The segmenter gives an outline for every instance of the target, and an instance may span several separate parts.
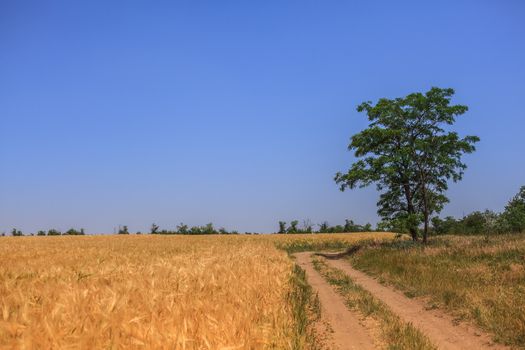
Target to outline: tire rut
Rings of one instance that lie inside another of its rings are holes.
[[[425,334],[433,343],[438,349],[449,350],[476,349],[482,350],[487,349],[496,350],[511,349],[503,345],[493,343],[490,336],[476,327],[465,323],[455,324],[453,317],[439,310],[428,310],[422,301],[408,298],[401,292],[385,286],[366,274],[353,268],[347,260],[328,259],[325,261],[331,266],[341,270],[351,278],[353,282],[359,285],[385,304],[404,321],[410,323]]]
[[[301,268],[305,270],[309,284],[318,295],[321,305],[321,316],[322,320],[328,322],[332,330],[332,340],[336,348],[340,350],[366,350],[375,349],[374,342],[366,329],[359,321],[358,315],[349,310],[346,306],[342,297],[333,290],[332,286],[327,283],[319,273],[315,270],[311,261],[311,253],[296,253],[296,262]]]

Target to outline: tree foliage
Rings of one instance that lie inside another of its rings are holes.
[[[332,226],[326,221],[316,225],[318,226],[318,230],[314,230],[314,226],[309,219],[305,219],[303,223],[302,227],[298,227],[299,220],[295,220],[291,221],[290,226],[286,228],[286,221],[278,221],[279,229],[278,233],[282,234],[285,233],[289,234],[310,233],[339,233],[362,232],[369,232],[373,231],[371,224],[368,223],[364,225],[355,224],[353,220],[346,219],[344,225],[338,225]]]
[[[14,236],[23,236],[23,234],[21,230],[16,230],[18,229],[14,228],[11,231],[11,235]]]
[[[478,234],[517,233],[525,231],[525,185],[520,190],[509,202],[502,213],[498,213],[490,210],[480,211],[476,211],[467,215],[460,219],[455,219],[454,217],[448,216],[443,219],[435,216],[432,220],[432,232],[437,235],[444,234],[467,234],[465,235]]]
[[[129,234],[128,226],[125,225],[121,227],[119,226],[118,234]]]
[[[505,208],[505,210],[502,214],[502,220],[505,226],[505,230],[509,232],[525,232],[525,186],[522,186],[519,191],[514,198],[511,199]]]
[[[366,187],[374,183],[381,194],[378,203],[378,213],[385,222],[408,231],[414,240],[418,239],[419,226],[423,225],[423,240],[427,239],[430,220],[433,214],[439,213],[448,200],[445,194],[449,180],[460,181],[467,166],[462,162],[462,155],[475,151],[474,144],[480,140],[475,136],[460,137],[457,132],[447,130],[456,122],[456,117],[463,114],[468,110],[467,106],[450,104],[450,100],[454,93],[454,89],[442,89],[434,87],[425,93],[414,93],[402,98],[388,99],[382,98],[374,105],[370,102],[364,102],[357,107],[357,112],[366,112],[369,122],[369,127],[353,136],[348,147],[358,159],[346,173],[336,173],[335,180],[341,190]]]

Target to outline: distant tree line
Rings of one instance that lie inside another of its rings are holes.
[[[328,222],[326,221],[316,225],[312,224],[310,220],[305,220],[300,228],[299,225],[299,221],[295,220],[291,221],[289,226],[285,221],[278,221],[279,229],[277,233],[282,234],[314,233],[337,233],[360,232],[369,232],[373,230],[371,224],[368,223],[364,225],[355,224],[353,220],[346,219],[344,225],[330,226]],[[318,228],[316,231],[313,226],[317,226]]]
[[[434,235],[451,234],[466,234],[515,233],[525,232],[525,186],[522,186],[518,193],[508,202],[503,212],[499,213],[488,210],[482,212],[476,211],[459,219],[449,216],[442,219],[438,217],[432,217],[430,233]],[[358,232],[369,232],[373,231],[371,224],[359,225],[352,220],[346,219],[344,225],[331,226],[326,220],[320,224],[315,225],[309,220],[304,220],[300,226],[298,220],[291,221],[289,225],[284,221],[278,221],[278,234],[315,233],[335,233]],[[212,223],[201,226],[190,226],[182,223],[173,230],[162,229],[157,225],[152,223],[149,234],[162,234],[167,235],[171,234],[188,235],[226,234],[239,234],[235,230],[229,231],[224,228],[216,229]],[[378,223],[376,231],[387,231],[403,233],[408,233],[411,229],[404,220],[388,220]],[[72,228],[62,233],[57,229],[40,230],[35,234],[39,236],[85,235],[84,228],[79,230]],[[128,226],[119,226],[118,234],[129,234]],[[10,231],[12,236],[24,236],[21,230],[14,228]],[[244,234],[253,234],[248,231]],[[2,232],[1,237],[6,235]]]
[[[158,225],[152,223],[150,230],[150,234],[163,234],[167,235],[171,234],[188,235],[198,235],[221,234],[238,234],[238,231],[229,231],[222,227],[217,229],[216,229],[212,223],[207,224],[202,226],[189,226],[181,222],[176,228],[176,230],[160,230]],[[248,231],[244,234],[250,234]]]
[[[54,229],[50,229],[46,232],[45,230],[40,230],[36,233],[36,236],[51,236],[72,235],[85,235],[85,232],[83,228],[79,230],[72,228],[62,233],[61,231]],[[23,232],[22,231],[15,228],[14,227],[11,231],[11,235],[14,236],[24,236]],[[34,236],[35,234],[29,232],[28,236]],[[5,236],[4,232],[0,235]]]
[[[482,211],[476,211],[459,219],[449,216],[442,219],[436,216],[432,220],[432,233],[436,235],[447,234],[474,234],[507,233],[516,233],[525,232],[525,185],[520,190],[508,203],[502,213],[498,213],[488,210]]]

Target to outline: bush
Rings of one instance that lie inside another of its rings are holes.
[[[286,233],[286,222],[284,221],[279,221],[279,231],[278,233],[282,234]]]
[[[66,235],[84,235],[85,233],[84,234],[84,229],[80,229],[80,231],[77,230],[73,228],[70,229],[63,234]]]
[[[23,234],[21,230],[17,230],[16,228],[13,228],[11,232],[12,236],[23,236]]]
[[[436,235],[445,234],[464,234],[468,235],[477,234],[504,233],[525,232],[525,185],[520,190],[517,195],[512,198],[507,205],[503,213],[499,214],[489,210],[485,210],[484,212],[476,211],[465,216],[461,219],[456,219],[450,216],[443,219],[436,217],[432,219],[432,233]]]
[[[500,225],[502,226],[502,229],[508,232],[525,232],[525,186],[521,186],[519,193],[511,199],[505,208],[504,212],[501,215]]]
[[[295,220],[291,221],[290,225],[287,230],[287,233],[298,233],[298,231],[297,226],[299,222],[298,220]]]
[[[298,228],[299,220],[293,220],[288,228],[285,228],[287,222],[283,221],[278,221],[279,229],[278,233],[286,233],[290,234],[297,233],[338,233],[361,232],[371,232],[372,228],[371,224],[367,223],[366,225],[359,225],[355,224],[352,220],[347,219],[344,226],[342,225],[330,226],[328,222],[325,221],[318,225],[320,230],[316,231],[314,230],[310,220],[303,220],[303,228]]]
[[[118,234],[129,234],[128,228],[125,224],[124,226],[121,227],[123,228],[119,227]]]
[[[151,226],[150,231],[151,234],[158,234],[158,232],[159,226],[153,223]]]

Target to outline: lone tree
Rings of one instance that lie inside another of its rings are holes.
[[[353,136],[348,147],[358,159],[346,173],[336,173],[335,180],[341,190],[366,187],[374,183],[381,194],[378,203],[378,213],[383,220],[391,225],[408,231],[414,241],[418,240],[419,227],[423,224],[423,242],[427,241],[430,220],[433,214],[440,212],[449,199],[444,195],[448,188],[447,181],[451,179],[455,182],[461,180],[466,166],[461,160],[462,154],[475,152],[474,144],[480,140],[475,136],[460,137],[456,132],[447,130],[455,123],[456,117],[467,112],[468,107],[463,105],[451,105],[450,100],[454,93],[454,89],[444,89],[433,87],[426,94],[414,93],[402,98],[390,99],[382,98],[374,105],[370,102],[364,102],[357,107],[357,112],[366,112],[370,122],[368,128]]]

